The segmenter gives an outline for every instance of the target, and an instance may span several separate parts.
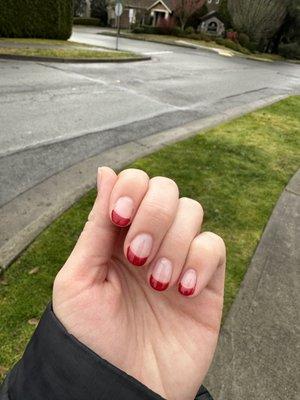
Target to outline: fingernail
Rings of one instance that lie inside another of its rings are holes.
[[[150,278],[150,284],[152,288],[158,291],[163,291],[167,289],[168,288],[172,273],[172,266],[171,262],[167,259],[166,258],[162,258],[158,260],[153,269],[152,274]]]
[[[153,240],[150,234],[141,234],[137,236],[136,236],[130,244],[127,251],[127,258],[133,265],[140,266],[144,265],[148,258],[150,254],[152,247]]]
[[[193,294],[195,290],[197,279],[197,275],[195,270],[193,269],[189,269],[185,271],[184,275],[183,275],[179,284],[178,289],[181,294],[185,296],[189,296]]]
[[[120,197],[115,204],[111,216],[113,223],[121,227],[124,227],[129,224],[133,213],[133,201],[130,197],[124,196],[125,197]]]

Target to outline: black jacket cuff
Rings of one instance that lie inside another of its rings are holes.
[[[162,400],[163,398],[135,379],[100,357],[67,332],[54,314],[49,305],[42,317],[39,324],[28,345],[22,358],[9,374],[0,392],[0,400],[8,400],[120,400]],[[195,400],[212,400],[212,398],[204,387],[201,387]]]

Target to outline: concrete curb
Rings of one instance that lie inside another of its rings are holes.
[[[4,54],[0,54],[0,59],[18,60],[23,61],[36,61],[41,62],[64,63],[125,63],[132,62],[147,61],[151,60],[151,56],[140,56],[137,58],[132,57],[124,59],[111,59],[107,58],[99,59],[89,59],[67,58],[45,57],[32,56],[28,56]]]
[[[266,62],[270,63],[275,62],[283,62],[298,63],[297,60],[273,60],[265,58],[261,58],[257,57],[253,54],[248,55],[233,50],[229,48],[208,47],[196,44],[180,43],[181,41],[184,42],[184,38],[183,36],[180,41],[180,36],[178,42],[167,42],[151,39],[144,39],[136,37],[136,38],[126,34],[121,33],[119,37],[134,40],[145,41],[153,43],[157,43],[165,45],[175,46],[179,47],[192,49],[197,50],[202,50],[212,52],[216,54],[224,56],[229,56],[225,52],[231,53],[230,57],[233,56],[260,62]],[[116,35],[111,32],[104,31],[97,34],[101,35],[115,37]]]
[[[297,276],[299,271],[300,255],[299,249],[300,231],[300,168],[292,178],[282,193],[266,226],[235,300],[223,325],[214,361],[206,378],[205,384],[211,392],[215,400],[235,400],[254,399],[258,400],[281,399],[296,399],[298,392],[298,366],[299,362],[297,349],[299,345],[298,335],[299,331],[298,323],[299,286]]]
[[[151,43],[158,43],[160,44],[174,46],[179,47],[192,49],[196,49],[198,47],[191,44],[182,44],[174,42],[169,42],[171,43],[156,40],[152,39],[144,39],[137,37],[136,38],[126,34],[121,33],[119,37],[122,38],[134,40],[150,42]],[[99,32],[96,34],[101,35],[113,37],[116,37],[116,34],[112,33],[114,32],[102,31],[104,32]],[[208,48],[207,48],[207,49],[211,50]]]
[[[12,233],[9,237],[5,238],[4,244],[0,248],[0,271],[6,269],[15,258],[33,241],[38,234],[85,193],[95,185],[95,172],[100,165],[107,165],[117,170],[121,169],[138,158],[151,153],[167,145],[190,137],[200,132],[260,108],[270,105],[289,96],[286,95],[276,95],[245,105],[236,107],[215,115],[188,123],[182,126],[159,133],[115,147],[97,155],[82,161],[77,164],[50,177],[36,186],[23,193],[0,208],[0,218],[3,226],[9,226]]]

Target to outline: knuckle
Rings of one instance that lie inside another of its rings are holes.
[[[122,170],[118,175],[118,177],[126,178],[131,179],[136,179],[137,177],[147,179],[148,181],[149,177],[145,171],[139,169],[131,168],[127,168],[129,169]]]
[[[154,201],[149,201],[145,207],[145,211],[146,215],[149,215],[151,219],[155,219],[158,223],[164,223],[169,222],[173,215],[172,211],[168,207],[166,204],[165,206]]]
[[[202,240],[201,243],[201,251],[207,253],[205,254],[216,255],[216,253],[218,257],[221,261],[225,260],[226,256],[226,246],[224,240],[218,235],[212,232],[208,231],[203,233],[202,232],[202,237],[207,240]]]
[[[203,207],[202,207],[201,203],[196,200],[186,197],[182,197],[181,199],[180,197],[180,202],[186,207],[190,209],[192,209],[191,208],[197,212],[197,214],[203,217],[204,213]]]
[[[178,187],[176,183],[173,179],[167,177],[157,176],[152,178],[151,179],[151,183],[159,184],[159,185],[170,188],[176,191],[178,195],[179,191]]]

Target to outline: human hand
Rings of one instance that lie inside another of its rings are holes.
[[[98,173],[98,195],[83,231],[71,255],[55,279],[53,293],[53,310],[57,317],[71,334],[100,356],[138,380],[168,400],[193,400],[211,364],[218,337],[222,311],[225,268],[225,246],[223,240],[215,234],[207,232],[199,233],[203,216],[202,206],[190,198],[178,198],[178,188],[174,181],[161,177],[149,178],[143,171],[131,169],[122,171],[118,176],[110,168],[102,167]]]

